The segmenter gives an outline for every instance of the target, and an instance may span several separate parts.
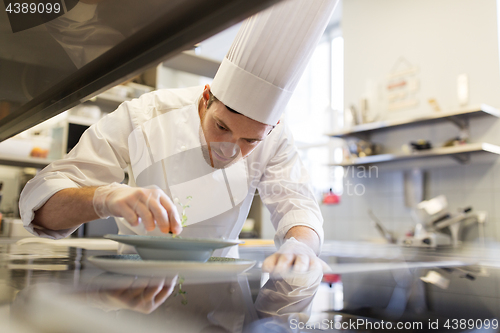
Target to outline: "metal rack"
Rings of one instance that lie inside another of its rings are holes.
[[[371,134],[378,132],[385,131],[406,126],[428,124],[443,121],[450,121],[459,128],[461,135],[464,139],[468,139],[470,123],[469,118],[473,116],[492,116],[500,119],[500,110],[485,104],[475,106],[447,112],[436,112],[432,114],[424,116],[401,120],[395,120],[381,121],[353,126],[353,127],[347,130],[326,134],[332,137],[343,138],[354,137],[366,140],[370,140]],[[373,155],[364,157],[359,157],[346,162],[329,164],[332,166],[353,166],[398,161],[443,156],[450,156],[462,164],[470,161],[472,153],[486,152],[500,155],[500,146],[484,142],[470,143],[447,147],[441,147],[408,153],[384,154]]]
[[[497,109],[486,104],[482,104],[470,107],[447,112],[438,112],[428,115],[401,120],[393,120],[381,121],[357,125],[343,131],[327,133],[328,136],[341,138],[353,136],[366,138],[366,136],[374,132],[392,129],[399,127],[412,125],[430,123],[440,121],[451,121],[461,129],[468,127],[468,118],[471,116],[481,116],[488,115],[500,118],[500,110]]]
[[[362,165],[386,162],[408,160],[412,159],[433,157],[442,156],[449,156],[455,159],[461,163],[467,163],[470,159],[470,153],[487,152],[500,155],[500,146],[487,143],[472,143],[470,144],[466,144],[449,147],[443,147],[422,151],[417,151],[410,154],[381,154],[357,158],[354,160],[346,163],[330,164],[333,166],[349,166]]]

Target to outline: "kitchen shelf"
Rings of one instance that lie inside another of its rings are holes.
[[[107,105],[113,107],[117,107],[122,103],[126,101],[130,101],[132,99],[128,97],[124,97],[104,92],[90,99],[89,101],[95,103]]]
[[[185,51],[171,58],[163,63],[163,66],[173,69],[178,70],[205,77],[214,78],[217,71],[221,63],[218,61],[204,57],[196,55],[193,51]]]
[[[101,105],[116,108],[122,103],[126,101],[129,101],[145,93],[155,90],[155,88],[150,86],[134,83],[129,83],[121,87],[127,90],[122,90],[118,93],[112,89],[119,87],[118,86],[110,89],[88,100],[87,102],[95,103]],[[120,94],[127,93],[127,96],[120,95]],[[129,93],[135,96],[128,96]]]
[[[29,167],[36,168],[40,169],[45,167],[49,164],[55,160],[43,158],[23,157],[12,155],[6,155],[0,154],[0,165],[4,165],[22,167]]]
[[[352,161],[343,163],[334,164],[330,164],[330,166],[351,166],[371,164],[406,160],[430,157],[447,156],[451,156],[457,158],[459,161],[464,162],[468,161],[469,154],[477,152],[487,152],[500,155],[500,146],[488,143],[470,143],[456,146],[435,148],[428,150],[414,152],[410,154],[381,154],[357,158]]]
[[[470,116],[488,115],[500,118],[500,110],[485,104],[480,104],[480,105],[448,112],[435,112],[432,114],[420,117],[416,117],[402,120],[391,120],[368,123],[354,126],[347,130],[329,133],[326,135],[333,137],[339,137],[339,138],[351,136],[355,136],[361,134],[367,134],[371,132],[419,123],[421,124],[445,120],[450,120],[456,122],[458,117],[459,118]]]

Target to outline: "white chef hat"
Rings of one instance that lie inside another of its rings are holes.
[[[329,21],[338,0],[287,0],[245,20],[229,51],[220,66],[212,84],[211,90],[215,97],[227,106],[244,115],[259,122],[271,125],[276,125],[292,94],[311,56]]]

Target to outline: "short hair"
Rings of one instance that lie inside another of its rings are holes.
[[[207,104],[207,110],[210,107],[213,102],[218,101],[217,96],[216,98],[210,90],[209,92],[209,98]],[[234,113],[240,114],[242,114],[238,112],[231,108],[226,105],[224,106],[230,111]]]
[[[213,102],[218,101],[220,101],[211,93],[213,92],[209,91],[209,98],[207,104],[207,109],[210,107]],[[231,108],[226,105],[225,106],[229,111],[238,114],[242,114],[238,112]],[[273,129],[277,126],[275,125],[271,125],[272,127],[271,131],[267,134],[270,134],[272,130]],[[279,121],[278,122],[279,124]]]

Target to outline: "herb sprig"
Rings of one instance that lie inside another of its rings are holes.
[[[178,291],[174,295],[175,298],[177,295],[181,295],[182,299],[181,303],[182,305],[186,305],[188,304],[187,295],[187,291],[183,290],[182,289],[182,285],[184,282],[184,277],[179,277],[178,283]]]
[[[178,198],[175,198],[174,201],[177,204],[182,208],[182,212],[181,223],[182,227],[185,227],[188,219],[186,212],[186,209],[190,207],[189,202],[191,201],[192,197],[193,196],[190,196],[186,197],[186,203],[184,204],[182,204]],[[175,238],[176,236],[177,235],[173,234],[172,237]]]

